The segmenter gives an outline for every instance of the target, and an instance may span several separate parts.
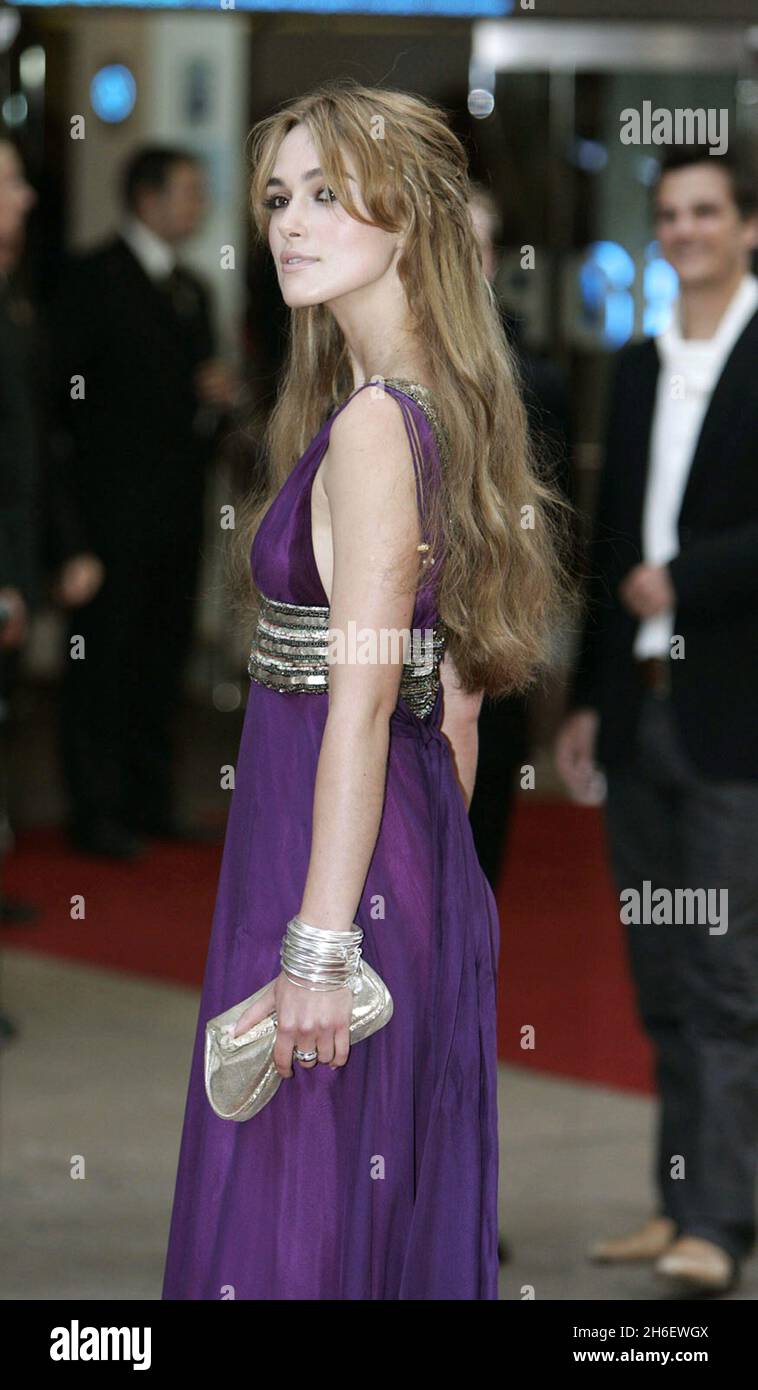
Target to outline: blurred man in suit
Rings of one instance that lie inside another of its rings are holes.
[[[521,694],[496,700],[484,697],[478,723],[479,747],[475,785],[469,812],[478,858],[492,886],[496,891],[503,861],[518,775],[529,753],[528,698]],[[571,432],[568,396],[564,375],[555,364],[530,352],[524,343],[520,322],[502,311],[503,324],[519,366],[530,432],[543,462],[546,455],[556,482],[565,496],[572,497],[571,452]],[[474,182],[471,203],[472,220],[481,250],[484,274],[493,283],[500,263],[497,245],[501,230],[500,212],[488,187]]]
[[[16,683],[20,653],[28,634],[28,620],[36,592],[36,529],[35,506],[38,481],[38,451],[33,409],[27,374],[27,342],[10,278],[23,250],[25,222],[37,198],[26,178],[20,157],[12,142],[0,138],[0,866],[15,842],[9,814],[9,768],[12,727],[12,698]],[[0,922],[16,925],[37,915],[35,908],[0,893]],[[4,1014],[0,1012],[0,1042],[16,1034],[16,1025]]]
[[[25,368],[27,352],[16,312],[10,277],[22,250],[25,220],[37,196],[27,181],[18,152],[12,142],[0,138],[0,601],[3,606],[3,625],[0,631],[0,650],[17,652],[27,634],[28,605],[35,588],[34,504],[37,482],[37,450],[32,403]]]
[[[124,214],[117,234],[70,265],[52,307],[50,325],[51,392],[56,410],[55,450],[79,533],[68,550],[82,552],[63,582],[89,584],[88,557],[96,557],[104,565],[104,578],[93,598],[73,613],[67,634],[61,715],[62,763],[69,801],[69,832],[75,848],[128,858],[139,852],[143,834],[192,838],[199,835],[177,817],[173,779],[172,724],[179,704],[184,667],[192,637],[206,475],[224,417],[233,406],[238,388],[232,374],[216,357],[208,291],[198,277],[178,263],[177,249],[198,227],[207,205],[203,173],[194,156],[181,150],[153,147],[141,150],[128,162],[123,181]]]
[[[594,800],[599,762],[607,778],[607,829],[641,1018],[655,1048],[660,1111],[655,1173],[659,1209],[641,1230],[596,1245],[593,1257],[608,1261],[651,1259],[659,1276],[690,1288],[717,1291],[730,1288],[755,1240],[755,1181],[758,1146],[758,730],[758,396],[755,385],[758,350],[758,280],[750,272],[751,254],[758,242],[758,200],[754,178],[730,154],[713,158],[708,149],[676,147],[669,154],[654,192],[656,231],[662,253],[678,272],[680,292],[673,322],[659,337],[626,347],[618,356],[590,565],[590,605],[567,719],[556,746],[558,767],[577,800]],[[677,917],[670,910],[678,891],[681,905]],[[683,890],[695,890],[687,911]]]

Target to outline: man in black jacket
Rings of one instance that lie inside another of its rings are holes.
[[[659,1210],[638,1232],[596,1245],[593,1257],[608,1261],[653,1259],[659,1276],[712,1292],[729,1288],[755,1240],[755,1181],[758,1146],[758,788],[758,403],[758,281],[750,272],[750,256],[758,241],[756,184],[731,154],[713,158],[708,149],[679,147],[669,154],[654,192],[656,229],[662,253],[679,273],[680,295],[672,325],[662,335],[622,350],[617,363],[590,564],[589,607],[570,708],[556,748],[559,769],[577,801],[595,799],[599,762],[607,780],[606,823],[640,1014],[655,1049],[660,1115],[655,1171]]]
[[[77,849],[128,857],[139,851],[141,834],[174,835],[189,833],[177,820],[172,779],[172,725],[181,692],[181,678],[192,635],[206,473],[213,454],[219,421],[236,399],[232,376],[215,358],[209,296],[201,280],[177,263],[176,248],[197,228],[206,203],[202,171],[192,155],[180,150],[148,147],[131,158],[123,183],[124,215],[118,234],[69,266],[51,311],[50,354],[54,426],[51,447],[80,533],[66,543],[71,556],[96,556],[104,567],[104,580],[90,600],[74,610],[67,635],[61,714],[62,763],[69,800],[69,833]]]
[[[513,695],[496,699],[484,696],[478,722],[478,755],[475,783],[469,813],[477,855],[490,884],[496,891],[505,854],[519,771],[529,755],[528,696]],[[524,340],[521,322],[501,308],[503,326],[519,371],[528,424],[537,456],[564,495],[571,500],[573,493],[571,466],[571,429],[568,396],[564,374],[554,362],[531,353]],[[495,199],[486,185],[475,182],[472,186],[471,215],[482,256],[483,272],[492,283],[496,279],[499,261],[497,241],[501,233],[501,218]]]
[[[26,179],[19,153],[10,141],[0,138],[0,922],[15,925],[36,917],[36,907],[2,894],[3,861],[15,842],[9,811],[10,755],[14,729],[13,700],[23,645],[28,635],[28,620],[37,595],[37,570],[35,558],[37,532],[35,509],[38,480],[38,453],[32,397],[28,377],[29,337],[21,310],[25,305],[14,292],[11,280],[22,250],[26,218],[37,197]],[[0,1011],[0,1045],[18,1032],[15,1023]]]
[[[34,511],[38,478],[38,460],[32,399],[27,376],[27,350],[25,336],[19,325],[9,277],[21,250],[25,219],[36,197],[26,179],[18,153],[11,142],[0,138],[0,602],[2,606],[1,651],[17,650],[25,636],[29,604],[36,590]]]

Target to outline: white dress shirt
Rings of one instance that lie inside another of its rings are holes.
[[[650,457],[642,521],[643,563],[664,566],[679,553],[677,522],[703,420],[715,386],[733,346],[758,307],[758,277],[746,273],[725,310],[714,334],[705,340],[681,337],[680,306],[677,301],[671,325],[655,339],[660,363],[650,447]],[[669,609],[639,623],[633,650],[637,658],[669,657],[675,612]]]
[[[143,222],[134,215],[129,215],[123,221],[119,229],[120,234],[151,279],[158,279],[170,275],[176,264],[176,256],[173,247],[154,232]]]

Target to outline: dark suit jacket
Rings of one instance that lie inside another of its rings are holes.
[[[58,562],[84,547],[104,556],[168,527],[197,523],[201,510],[206,466],[213,451],[213,435],[201,432],[200,403],[191,379],[198,364],[213,355],[214,346],[208,295],[201,282],[188,271],[181,271],[181,310],[153,283],[121,236],[116,236],[103,245],[70,261],[49,310],[48,370],[50,407],[49,485],[53,502],[48,549],[50,560]],[[71,377],[81,375],[85,378],[85,399],[71,401]]]
[[[0,283],[0,587],[16,587],[29,604],[36,596],[36,512],[38,477],[38,448],[32,394],[28,377],[28,336],[14,318],[7,282]]]
[[[521,320],[503,310],[501,315],[507,338],[516,354],[521,375],[521,387],[530,432],[537,446],[540,463],[545,469],[552,482],[568,501],[574,502],[575,492],[571,460],[573,436],[568,386],[564,371],[550,359],[531,352],[526,345]]]
[[[573,500],[573,476],[571,466],[572,434],[568,392],[564,373],[556,364],[531,352],[526,345],[520,320],[502,309],[501,315],[507,338],[516,355],[529,431],[538,449],[540,463],[555,486],[561,490],[568,500]],[[482,773],[490,772],[499,778],[507,775],[527,758],[529,745],[528,717],[529,694],[515,694],[496,699],[486,696],[483,701],[478,723],[479,735],[479,753],[478,770]]]
[[[668,566],[677,595],[674,632],[684,638],[685,658],[671,661],[672,703],[684,744],[700,773],[711,779],[758,778],[758,391],[755,386],[758,357],[758,310],[747,324],[726,361],[704,417],[678,519],[679,553]],[[642,698],[642,687],[633,659],[633,644],[639,622],[622,607],[616,592],[625,573],[642,559],[642,518],[659,361],[653,339],[624,348],[618,355],[590,563],[589,608],[570,705],[592,706],[600,712],[599,761],[609,767],[629,762]]]

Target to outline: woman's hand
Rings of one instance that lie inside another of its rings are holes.
[[[233,1036],[239,1036],[275,1010],[277,1015],[277,1032],[273,1055],[274,1065],[281,1078],[293,1076],[293,1052],[295,1045],[305,1052],[318,1048],[318,1057],[310,1062],[297,1062],[305,1069],[312,1067],[319,1062],[329,1065],[332,1069],[344,1065],[349,1054],[350,1043],[349,1030],[352,1012],[353,994],[347,986],[335,990],[315,991],[294,985],[282,971],[257,1001],[241,1016],[233,1030]]]

